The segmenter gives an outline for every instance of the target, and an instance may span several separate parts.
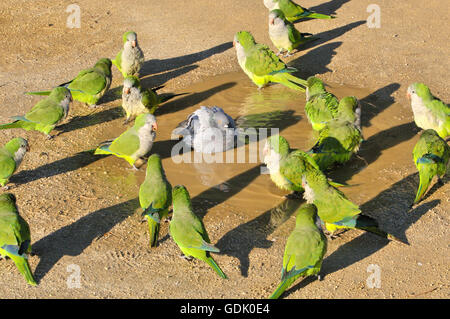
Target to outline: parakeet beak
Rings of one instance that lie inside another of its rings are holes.
[[[28,153],[30,151],[30,147],[27,143],[26,150]]]
[[[408,99],[411,99],[411,95],[410,92],[407,92],[406,95]]]
[[[124,93],[126,94],[130,94],[130,90],[131,92],[130,88],[124,88]]]
[[[158,126],[157,128],[157,123],[153,123],[152,126],[152,131],[155,131],[156,133]]]
[[[236,41],[234,39],[233,41],[233,47],[237,46],[236,45]]]
[[[270,25],[274,25],[274,20],[272,17],[270,20],[269,18],[269,23]]]
[[[134,49],[136,46],[136,41],[132,41],[131,44]]]

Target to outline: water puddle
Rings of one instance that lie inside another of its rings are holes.
[[[217,105],[236,120],[237,125],[242,128],[278,128],[280,132],[290,143],[291,147],[307,150],[314,144],[315,136],[304,112],[305,94],[297,92],[276,84],[259,91],[242,71],[213,77],[204,82],[192,85],[177,93],[190,93],[167,102],[156,113],[158,124],[157,138],[152,151],[161,155],[167,176],[172,185],[182,184],[186,186],[194,200],[202,203],[207,209],[222,204],[251,216],[257,215],[282,203],[285,192],[278,190],[271,181],[269,175],[261,174],[260,157],[250,163],[248,154],[254,143],[241,147],[246,151],[247,159],[245,163],[208,163],[204,160],[198,163],[176,162],[171,156],[171,150],[178,141],[171,140],[172,130],[191,113],[202,105],[210,106]],[[339,86],[331,84],[327,89],[339,98],[349,95],[354,95],[362,100],[363,132],[367,145],[362,147],[363,159],[356,159],[330,175],[340,181],[360,185],[376,173],[367,169],[367,164],[375,162],[390,148],[410,139],[413,135],[409,132],[413,127],[403,115],[406,106],[393,104],[390,95],[399,87],[394,84],[375,90]],[[133,175],[126,178],[127,183],[136,182],[136,186],[131,190],[136,191],[145,176],[145,166],[138,172],[129,170],[125,161],[112,157],[107,157],[90,165],[91,170],[108,168],[110,181],[116,183],[121,175]],[[378,190],[362,192],[359,185],[351,188],[347,188],[346,192],[362,201],[377,193]],[[224,160],[237,157],[239,148],[218,155]],[[115,127],[113,131],[101,131],[102,138],[108,139],[117,135],[120,128]],[[407,152],[404,163],[409,163],[410,143],[404,147]],[[189,157],[193,158],[193,152],[190,152]],[[395,153],[390,154],[395,159]]]

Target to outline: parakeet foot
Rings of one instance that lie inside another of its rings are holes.
[[[289,53],[289,52],[285,54],[284,57],[285,58],[295,55],[293,53]]]
[[[94,104],[88,105],[89,107],[89,108],[93,109],[98,108],[98,105]]]
[[[10,188],[10,186],[6,185],[1,188],[5,191],[8,191]]]
[[[189,256],[189,257],[183,254],[179,255],[179,257],[184,259],[188,261],[192,261],[193,257]]]
[[[55,137],[49,134],[47,134],[47,139],[50,140],[54,138]]]

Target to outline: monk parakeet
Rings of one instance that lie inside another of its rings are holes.
[[[311,123],[314,130],[319,131],[324,127],[326,122],[336,117],[338,109],[339,101],[335,95],[326,91],[323,81],[316,77],[311,76],[307,80],[306,94],[306,98],[307,102],[305,106],[305,112],[307,116],[309,122]]]
[[[301,182],[305,190],[303,197],[310,203],[314,204],[317,208],[319,217],[325,224],[326,229],[332,233],[339,229],[359,229],[370,232],[387,239],[401,241],[392,235],[387,233],[380,229],[376,220],[368,216],[362,214],[359,206],[348,200],[342,192],[331,185],[324,174],[318,169],[308,163],[304,163],[304,168],[301,173],[290,165],[281,172],[285,175],[290,175],[293,181],[297,182]]]
[[[291,0],[264,0],[264,4],[269,10],[280,9],[285,15],[287,20],[291,22],[301,19],[307,18],[326,19],[331,19],[336,17],[328,15],[313,12],[295,3]]]
[[[107,58],[103,58],[98,60],[94,67],[80,71],[74,79],[68,82],[58,85],[66,87],[71,91],[73,99],[84,103],[92,108],[97,107],[97,104],[100,99],[108,90],[111,84],[112,79],[111,66],[111,60]],[[43,91],[39,92],[27,92],[27,94],[34,95],[49,95],[50,91]]]
[[[322,265],[323,258],[327,249],[327,240],[321,228],[321,223],[317,214],[317,208],[311,204],[304,204],[297,210],[296,223],[295,228],[289,236],[286,244],[283,259],[283,265],[281,278],[281,282],[273,293],[269,298],[276,299],[280,297],[286,289],[290,287],[298,278],[309,276],[318,276]]]
[[[151,114],[142,114],[137,116],[134,125],[115,139],[111,141],[104,142],[95,150],[94,154],[104,154],[109,155],[111,154],[124,159],[136,170],[135,162],[139,159],[147,154],[151,149],[156,136],[157,124],[155,116]]]
[[[300,150],[295,150],[291,149],[288,142],[284,137],[277,135],[268,138],[263,151],[263,160],[269,171],[272,181],[281,189],[295,193],[305,191],[300,181],[294,179],[297,174],[302,174],[306,163],[319,170],[318,166],[310,155]],[[343,185],[331,182],[330,183],[338,187]]]
[[[155,90],[152,90],[144,88],[141,85],[138,77],[134,76],[127,76],[124,81],[123,87],[122,100],[122,106],[126,113],[126,123],[134,118],[138,115],[144,113],[149,113],[153,114],[160,105],[160,104],[165,102],[180,94],[175,94],[168,96],[163,97],[158,95]]]
[[[68,113],[70,103],[72,100],[72,96],[69,90],[64,87],[56,87],[51,92],[49,96],[40,101],[24,116],[16,116],[11,118],[15,120],[14,122],[0,125],[0,129],[21,128],[27,130],[36,130],[46,134],[48,138],[52,138],[49,134],[56,126],[65,119]]]
[[[335,118],[325,122],[324,126],[319,132],[319,137],[317,142],[308,153],[311,155],[322,171],[330,167],[335,164],[342,164],[348,161],[354,153],[357,153],[362,142],[363,138],[359,125],[360,123],[359,112],[355,112],[358,108],[358,100],[354,97],[344,97],[339,103],[337,114]]]
[[[433,129],[444,139],[450,135],[450,106],[433,96],[429,88],[424,83],[413,83],[408,88],[407,95],[411,100],[411,105],[414,115],[414,120],[417,126],[425,130],[428,129]]]
[[[298,85],[306,85],[306,81],[289,74],[298,71],[294,67],[289,67],[276,56],[276,54],[265,45],[256,43],[252,35],[248,32],[244,31],[240,31],[235,35],[233,43],[236,49],[238,62],[242,69],[259,88],[261,88],[271,82],[280,83],[292,89],[304,91],[304,88]]]
[[[3,188],[9,181],[9,179],[18,168],[21,163],[26,152],[29,151],[29,146],[27,140],[19,137],[20,138],[14,138],[7,143],[4,147],[0,149],[0,184]]]
[[[172,189],[173,209],[173,215],[169,227],[170,235],[186,257],[192,256],[207,263],[220,277],[226,279],[227,277],[211,256],[209,252],[219,252],[219,249],[211,244],[205,228],[202,222],[195,214],[192,208],[190,196],[186,188],[182,185],[178,185]]]
[[[279,51],[277,54],[277,56],[284,52],[288,52],[284,57],[292,56],[291,51],[292,51],[302,44],[317,39],[313,37],[311,33],[302,33],[297,30],[292,23],[285,19],[285,17],[282,11],[278,9],[272,10],[269,14],[269,36],[272,42]]]
[[[34,278],[28,262],[28,254],[31,253],[31,241],[29,225],[27,223],[19,214],[16,204],[16,199],[14,195],[10,193],[4,193],[0,195],[0,257],[6,256],[12,259],[19,271],[30,285],[36,286],[37,284]]]
[[[129,31],[123,34],[123,49],[118,53],[116,57],[112,62],[118,69],[122,74],[124,78],[128,76],[134,75],[138,73],[144,63],[144,56],[143,52],[139,46],[137,39],[137,35],[134,31]]]
[[[157,154],[152,154],[149,158],[147,163],[146,176],[144,181],[141,185],[139,191],[139,198],[140,204],[144,211],[143,211],[142,215],[147,219],[149,228],[150,238],[150,247],[156,247],[159,234],[160,223],[162,219],[167,217],[172,201],[172,188],[165,175],[160,156]]]
[[[450,146],[432,129],[426,129],[421,135],[413,150],[413,154],[414,162],[419,172],[420,184],[415,199],[414,204],[418,203],[427,190],[434,176],[442,177],[445,175],[450,156]]]

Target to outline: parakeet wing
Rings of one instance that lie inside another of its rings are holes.
[[[50,97],[45,99],[38,102],[25,116],[26,119],[30,121],[45,124],[54,124],[58,122],[64,115],[64,111],[62,107],[55,101]]]
[[[16,167],[16,164],[12,156],[9,152],[4,149],[0,149],[0,179],[5,179],[10,177],[13,173]]]
[[[160,178],[155,180],[146,178],[146,179],[141,186],[139,192],[139,198],[141,207],[148,208],[151,203],[152,208],[159,209],[164,209],[170,206],[171,202],[171,187],[169,183]]]
[[[99,93],[104,89],[107,84],[106,77],[96,69],[92,68],[87,70],[80,72],[74,80],[70,83],[68,87],[69,89],[78,90],[91,95],[95,95]]]
[[[268,74],[286,69],[286,65],[278,58],[272,50],[266,46],[261,44],[257,44],[250,52],[247,56],[245,65],[248,70],[254,74],[258,76],[263,76]]]
[[[131,155],[135,153],[139,149],[140,145],[140,140],[138,136],[133,128],[132,128],[127,131],[123,133],[117,138],[112,142],[109,148],[112,152],[123,155]]]
[[[332,94],[327,92],[328,93],[323,93],[315,95],[310,98],[305,106],[305,110],[310,120],[314,123],[319,123],[331,120],[332,118],[336,116],[338,109],[339,102],[337,98]]]
[[[283,267],[282,280],[289,278],[291,274],[295,276],[295,270],[299,270],[307,268],[314,268],[317,263],[322,259],[326,249],[326,243],[319,231],[318,231],[311,227],[297,227],[290,235],[286,244],[283,260]]]

